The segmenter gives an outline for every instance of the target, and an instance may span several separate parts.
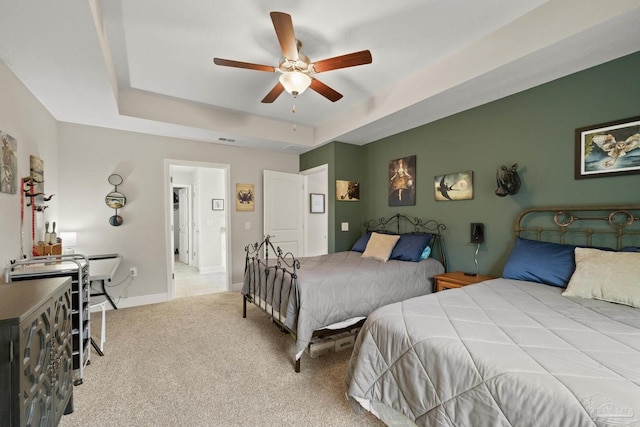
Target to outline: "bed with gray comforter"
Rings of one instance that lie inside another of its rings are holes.
[[[274,270],[268,284],[263,265],[260,270],[249,269],[245,277],[243,295],[257,295],[258,303],[272,307],[284,326],[296,334],[296,360],[299,360],[310,341],[314,332],[338,323],[354,319],[358,320],[367,316],[376,309],[390,303],[417,296],[431,293],[433,276],[444,272],[444,266],[437,260],[430,258],[417,262],[391,260],[384,262],[368,258],[363,258],[359,252],[347,251],[315,257],[300,258],[296,273],[297,285],[289,279],[281,280],[282,276],[286,277],[288,273],[281,270]],[[297,286],[294,293],[291,286]],[[249,289],[258,284],[257,289]]]
[[[347,396],[354,402],[354,407],[371,411],[389,425],[455,426],[640,426],[640,309],[598,300],[562,296],[563,288],[525,281],[502,278],[399,302],[378,309],[368,317],[357,339],[346,379]]]
[[[243,316],[246,317],[247,302],[252,303],[267,313],[275,324],[290,334],[296,340],[295,369],[299,373],[301,356],[314,337],[321,338],[356,331],[371,312],[384,305],[432,292],[434,276],[446,271],[446,258],[442,236],[446,226],[435,220],[414,218],[398,213],[390,217],[370,220],[364,223],[365,232],[353,246],[351,250],[313,257],[297,258],[273,245],[268,235],[262,242],[247,246],[243,290]],[[399,236],[393,243],[391,253],[386,253],[383,262],[379,254],[365,254],[371,240],[380,238],[378,234]]]

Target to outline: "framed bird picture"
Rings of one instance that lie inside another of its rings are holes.
[[[435,201],[452,201],[473,199],[473,171],[466,171],[437,176],[434,178]]]
[[[636,174],[640,173],[640,117],[630,118],[576,129],[575,134],[575,179],[590,178],[617,175]]]

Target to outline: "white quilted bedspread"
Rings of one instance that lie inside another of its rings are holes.
[[[478,284],[411,299],[380,308],[370,315],[358,337],[346,379],[347,395],[391,425],[455,426],[640,426],[640,309],[594,300],[563,297],[561,288],[514,280],[497,279]]]

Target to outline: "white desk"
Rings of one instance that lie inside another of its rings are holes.
[[[89,279],[91,283],[100,281],[102,292],[98,293],[91,293],[91,297],[98,296],[105,296],[114,310],[118,308],[117,307],[106,290],[106,284],[111,282],[122,260],[121,256],[117,254],[108,254],[104,255],[98,255],[88,256],[89,262]]]

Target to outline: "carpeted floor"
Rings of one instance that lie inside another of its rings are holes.
[[[91,363],[85,371],[84,383],[74,388],[74,413],[63,417],[60,426],[383,426],[372,414],[356,415],[344,395],[344,378],[350,355],[348,350],[312,359],[306,354],[302,357],[301,372],[296,374],[293,368],[294,343],[290,336],[282,333],[255,306],[248,307],[247,319],[242,319],[242,298],[236,291],[185,298],[166,303],[117,310],[107,311],[107,335],[104,358],[92,352]],[[98,337],[100,313],[92,313],[93,336]]]

